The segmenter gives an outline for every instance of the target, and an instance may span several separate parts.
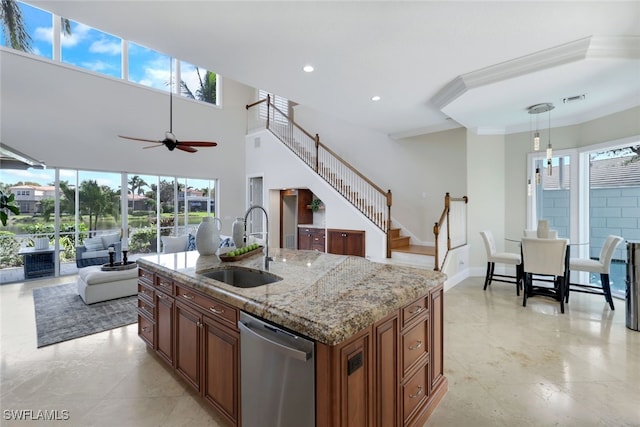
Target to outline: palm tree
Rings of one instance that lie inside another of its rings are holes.
[[[20,6],[15,0],[0,0],[0,19],[2,22],[6,44],[14,49],[32,53],[32,39],[26,30],[21,11]],[[71,28],[70,21],[66,18],[61,18],[61,23],[64,34],[71,35]]]
[[[135,200],[136,190],[138,191],[137,195],[143,194],[142,187],[149,186],[140,176],[136,175],[129,179],[128,184],[130,187],[132,196],[132,211],[135,211]]]
[[[200,87],[196,91],[195,96],[187,85],[185,81],[180,81],[183,94],[189,98],[196,99],[209,103],[216,104],[216,90],[217,74],[207,70],[203,79],[198,68],[196,66],[196,74],[197,72]]]

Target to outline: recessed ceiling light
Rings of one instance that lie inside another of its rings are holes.
[[[376,101],[380,101],[381,99],[381,97],[377,95],[376,96],[372,96],[371,100],[375,102]]]
[[[314,67],[310,65],[306,65],[303,67],[303,71],[308,72],[306,73],[310,73],[314,71]]]

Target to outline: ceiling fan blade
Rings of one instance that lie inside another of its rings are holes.
[[[149,146],[143,147],[143,149],[156,148],[163,146],[161,145],[152,145],[154,146]]]
[[[197,150],[196,149],[189,146],[185,146],[178,144],[175,148],[179,149],[186,152],[193,153],[197,152]]]
[[[162,143],[162,141],[148,139],[133,137],[118,135],[118,137],[131,140],[146,142]]]
[[[199,141],[181,141],[183,140],[179,141],[179,145],[197,146],[200,147],[212,147],[217,146],[217,142]]]

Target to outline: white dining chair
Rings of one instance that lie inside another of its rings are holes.
[[[606,302],[608,302],[611,310],[615,310],[611,293],[609,276],[612,257],[617,246],[623,241],[622,237],[614,235],[609,235],[605,241],[602,247],[598,260],[583,258],[570,258],[569,265],[570,271],[582,271],[592,273],[600,274],[601,281],[601,285],[591,284],[586,284],[570,283],[567,289],[565,300],[568,302],[570,292],[577,292],[604,295]]]
[[[495,242],[492,233],[488,229],[480,232],[485,246],[487,257],[487,268],[483,290],[486,290],[487,286],[493,281],[516,284],[517,295],[520,296],[520,289],[522,285],[522,274],[521,270],[522,262],[520,254],[504,252],[497,252]],[[510,265],[514,265],[516,269],[516,275],[500,274],[495,273],[495,263]]]
[[[528,298],[536,295],[550,297],[560,302],[561,313],[564,313],[565,287],[568,282],[568,241],[563,239],[535,238],[523,237],[522,243],[524,287],[523,294],[523,306],[526,306]],[[537,280],[533,275],[552,276],[551,285],[548,285],[549,280]]]

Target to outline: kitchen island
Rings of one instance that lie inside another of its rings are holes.
[[[442,286],[445,276],[438,272],[371,262],[364,258],[325,254],[320,252],[279,249],[273,252],[268,274],[282,278],[276,282],[252,288],[241,288],[208,278],[204,274],[228,266],[264,271],[264,257],[258,254],[232,263],[222,261],[216,256],[200,256],[196,251],[148,256],[139,259],[139,334],[151,348],[202,395],[232,425],[241,425],[239,389],[239,357],[241,351],[237,326],[240,310],[314,340],[316,348],[316,426],[360,426],[422,425],[447,391],[447,381],[443,375]]]

